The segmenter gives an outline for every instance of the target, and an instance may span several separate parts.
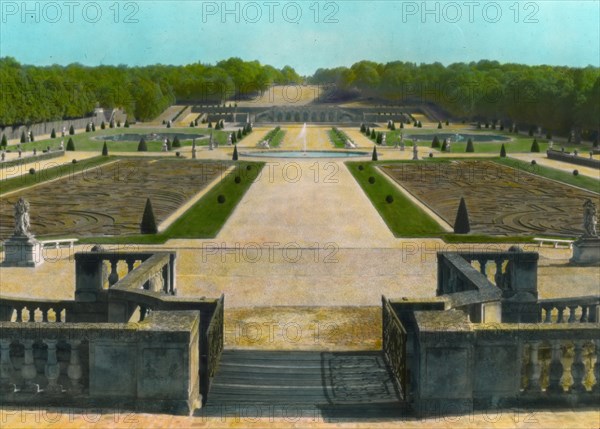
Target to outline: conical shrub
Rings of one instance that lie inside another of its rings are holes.
[[[461,198],[456,218],[454,226],[454,233],[459,234],[466,234],[470,232],[470,225],[468,212],[466,204],[463,196]]]

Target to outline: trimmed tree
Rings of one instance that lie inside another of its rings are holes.
[[[126,119],[124,124],[124,128],[129,128],[130,126],[128,119]]]
[[[540,148],[537,139],[534,139],[531,148],[530,152],[535,152],[539,153],[540,152]]]
[[[360,129],[361,133],[365,134],[364,133],[366,132],[366,128],[364,123],[362,123]]]
[[[441,150],[442,152],[446,152],[447,150],[447,142],[448,141],[444,140],[441,146]]]
[[[75,151],[75,146],[73,141],[72,138],[69,138],[69,139],[66,146],[66,150],[69,151]]]
[[[418,128],[422,128],[422,122],[420,121],[418,121],[417,126]]]
[[[89,132],[87,133],[91,132],[91,128],[89,123],[87,124],[86,125],[85,132]]]
[[[56,138],[56,133],[54,127],[51,132],[51,133],[50,137],[52,138]]]
[[[236,134],[237,133],[233,132],[231,134],[231,141],[234,145],[235,144],[237,143],[237,139]]]
[[[443,127],[441,121],[439,121],[438,124],[437,128],[440,129],[444,128]]]
[[[108,149],[106,141],[105,140],[102,150],[102,155],[104,156],[108,156]]]
[[[92,132],[95,132],[96,130],[95,124],[93,123],[92,122],[91,128]]]
[[[378,156],[376,147],[375,145],[373,150],[372,157],[372,161],[378,161]]]
[[[21,134],[20,141],[22,143],[26,143],[26,138],[25,133],[23,130]]]
[[[71,125],[69,129],[69,133],[70,135],[74,135],[75,134],[75,130],[73,125]]]
[[[238,160],[238,156],[237,145],[234,145],[234,149],[233,153],[232,158],[233,161],[237,161]]]
[[[505,146],[506,145],[502,144],[500,152],[500,157],[506,157],[506,151]]]
[[[172,144],[170,140],[171,139],[167,139],[166,143],[167,145],[167,150],[170,151],[172,150]]]
[[[100,126],[103,131],[106,127],[105,123],[106,122],[102,121]]]
[[[469,138],[467,142],[466,151],[466,152],[471,153],[475,152],[474,151],[474,146],[473,142],[471,138]]]
[[[468,212],[466,204],[463,196],[461,198],[454,226],[454,234],[468,234],[470,231],[470,225]]]
[[[148,151],[147,145],[145,139],[142,137],[139,142],[137,150],[139,152],[143,152]]]
[[[109,126],[111,129],[115,127],[115,123],[114,120],[111,120],[109,124]]]
[[[440,144],[438,136],[437,135],[433,138],[431,147],[434,148],[440,148]]]
[[[150,198],[147,199],[140,225],[140,234],[157,234],[158,230],[156,223],[155,215],[154,215],[152,206]]]
[[[377,144],[382,144],[383,140],[383,136],[382,132],[378,132],[377,134],[376,141]]]
[[[243,138],[242,131],[241,129],[238,129],[237,134],[237,140],[241,140]]]
[[[177,135],[174,138],[172,145],[173,148],[180,148],[181,146],[180,140],[179,139]]]
[[[32,142],[35,140],[34,137],[33,131],[30,131],[29,134],[31,143]]]
[[[404,123],[402,122],[400,122],[400,128],[403,129],[404,127]]]
[[[208,124],[208,128],[213,128],[212,124],[213,123],[209,121]]]
[[[376,140],[376,133],[374,129],[373,130],[372,128],[370,137],[372,140]]]
[[[7,139],[5,134],[3,134],[2,137],[0,144],[1,147],[2,145],[2,147],[6,148],[8,144]]]

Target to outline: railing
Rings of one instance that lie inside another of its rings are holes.
[[[383,354],[387,364],[393,375],[394,381],[398,390],[404,401],[408,401],[408,379],[407,356],[407,334],[392,306],[386,298],[382,296],[382,342]]]
[[[84,406],[92,401],[98,406],[107,406],[132,402],[136,409],[189,413],[199,406],[198,357],[189,351],[198,349],[199,315],[195,312],[157,313],[150,319],[140,324],[115,324],[111,323],[85,324],[70,323],[48,324],[0,322],[0,404],[50,405],[65,405]]]
[[[541,320],[545,323],[595,323],[600,322],[598,315],[598,311],[600,307],[600,296],[588,296],[584,297],[539,300],[541,315]]]
[[[205,335],[205,340],[201,344],[205,344],[204,353],[205,364],[201,367],[206,369],[201,375],[201,383],[202,381],[201,391],[205,399],[210,389],[210,384],[212,379],[215,375],[218,368],[220,359],[224,345],[224,295],[222,295],[217,302]]]
[[[459,252],[455,253],[471,264],[476,262],[480,273],[502,290],[504,297],[510,297],[519,292],[531,293],[533,298],[537,298],[537,263],[540,256],[535,252],[524,252],[515,247],[506,252]],[[495,267],[493,274],[488,272],[488,266],[493,263]]]
[[[0,321],[7,322],[65,322],[67,319],[67,313],[72,307],[74,301],[52,300],[17,298],[0,296]]]

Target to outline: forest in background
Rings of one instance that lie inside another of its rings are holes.
[[[600,129],[600,68],[589,66],[585,68],[507,64],[484,60],[470,63],[457,63],[446,66],[439,63],[421,64],[398,61],[383,64],[369,61],[360,61],[349,67],[318,69],[311,77],[301,77],[290,65],[280,69],[254,61],[245,61],[234,57],[212,65],[197,63],[183,66],[155,65],[141,67],[111,66],[56,65],[43,67],[19,64],[13,57],[0,58],[0,79],[2,95],[0,102],[0,127],[87,116],[98,106],[108,108],[119,107],[141,121],[153,119],[172,103],[213,104],[250,97],[276,84],[291,84],[310,83],[334,88],[328,94],[371,99],[377,102],[399,105],[405,103],[434,103],[454,118],[489,121],[506,121],[525,126],[538,126],[551,133],[565,134],[574,129],[583,131],[584,138],[596,137]]]

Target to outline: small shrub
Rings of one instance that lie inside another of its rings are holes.
[[[537,139],[534,139],[531,147],[530,151],[533,152],[539,153],[540,152],[540,148]]]
[[[92,132],[95,132],[96,130],[95,124],[93,123],[92,122],[91,128]]]
[[[364,166],[363,165],[359,165],[358,168],[359,171],[363,171],[364,170]]]
[[[466,151],[466,152],[471,153],[475,152],[474,151],[474,146],[473,142],[471,138],[469,138],[467,142]]]
[[[69,138],[69,139],[66,146],[66,150],[69,151],[75,151],[75,146],[73,141],[72,138]]]
[[[73,125],[71,125],[69,129],[69,133],[70,135],[74,135],[75,133],[75,131]]]
[[[128,119],[126,119],[124,124],[124,128],[129,128],[130,126]]]
[[[174,153],[177,155],[175,156],[180,157],[181,153],[178,151]]]
[[[26,143],[26,138],[25,133],[23,130],[21,134],[20,141],[22,143]]]
[[[147,144],[144,138],[141,138],[137,149],[138,152],[144,152],[148,151]]]
[[[241,178],[240,176],[236,176],[234,180],[236,184],[242,183],[241,182]]]
[[[106,122],[102,121],[100,126],[103,131],[106,127],[105,123]]]
[[[36,171],[35,168],[30,168],[29,170],[29,174],[34,175]]]
[[[376,147],[374,147],[372,155],[372,161],[378,161],[378,156]]]
[[[440,142],[438,137],[437,135],[433,138],[431,147],[434,148],[440,148]]]
[[[506,157],[507,153],[506,152],[505,146],[506,145],[502,144],[500,152],[500,157]]]
[[[0,146],[5,147],[7,147],[8,143],[6,136],[6,135],[3,134],[2,139],[0,143]]]
[[[444,128],[443,127],[441,121],[439,121],[438,124],[437,128],[440,129]]]
[[[251,165],[247,165],[246,168],[247,172],[248,171],[252,170],[252,166]]]
[[[140,225],[140,234],[156,234],[158,231],[156,223],[155,215],[154,215],[152,206],[150,198],[147,199]]]
[[[429,153],[429,158],[433,158],[433,156],[434,156],[432,152]]]
[[[108,150],[106,140],[103,145],[102,154],[104,156],[108,156]]]
[[[386,198],[386,202],[389,204],[391,204],[394,200],[392,195],[387,195]]]
[[[72,161],[73,164],[76,164],[77,162],[76,158],[75,160],[74,158]]]
[[[51,138],[56,138],[56,133],[54,128],[53,128],[50,135]]]
[[[376,180],[375,181],[375,177],[371,176],[370,176],[368,180],[368,181],[370,184],[374,184]]]
[[[177,135],[176,137],[175,135],[172,145],[173,148],[179,148],[181,147],[181,143]]]
[[[466,234],[470,232],[470,225],[468,212],[467,208],[466,203],[463,196],[463,198],[461,198],[454,226],[454,233],[459,234]]]
[[[573,174],[574,176],[578,176],[579,174],[579,172],[576,168],[574,171],[573,169]]]
[[[226,199],[224,195],[220,194],[222,195],[218,195],[217,200],[219,204],[221,204],[225,203]]]
[[[234,149],[232,156],[232,160],[234,161],[237,161],[238,160],[238,156],[237,145],[236,146],[235,144]]]
[[[531,160],[531,165],[536,165],[537,164],[536,160]]]

